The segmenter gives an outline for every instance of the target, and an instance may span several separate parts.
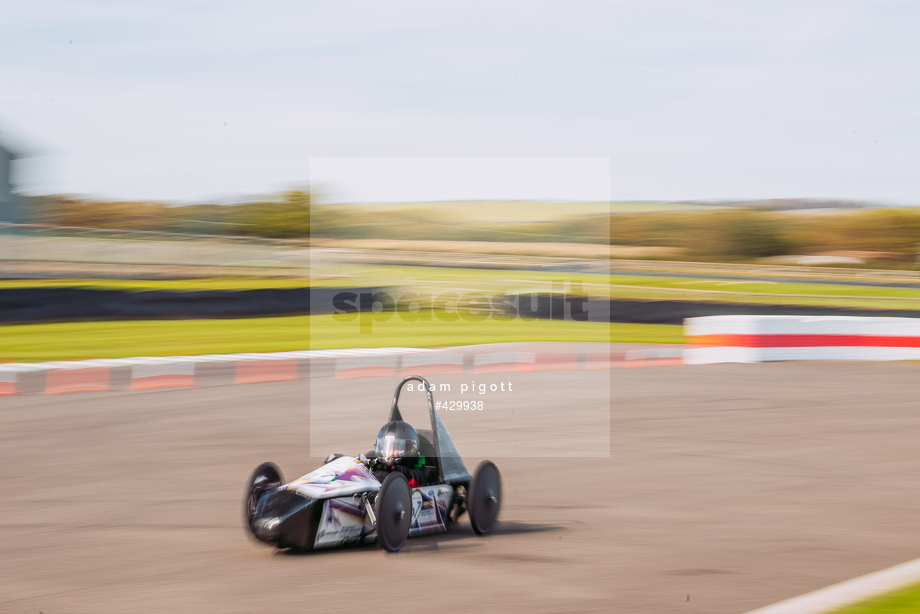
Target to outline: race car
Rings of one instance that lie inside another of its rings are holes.
[[[376,451],[352,456],[332,454],[321,467],[291,482],[285,482],[279,469],[274,463],[263,463],[256,468],[249,479],[244,498],[244,519],[249,532],[259,541],[281,548],[306,551],[375,541],[388,552],[397,552],[405,545],[407,537],[444,532],[466,512],[475,533],[488,535],[496,525],[501,503],[502,485],[498,468],[490,461],[481,462],[474,475],[470,474],[435,408],[431,385],[422,376],[407,376],[398,383],[390,409],[388,422],[378,435],[378,445]],[[412,429],[411,437],[396,431],[407,427],[398,405],[401,389],[409,381],[419,381],[426,391],[431,430]],[[403,442],[415,466],[411,469],[397,464],[394,442]]]

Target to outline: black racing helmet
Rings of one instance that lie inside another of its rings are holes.
[[[377,434],[376,450],[377,456],[386,462],[391,462],[397,459],[419,457],[419,437],[415,428],[405,421],[392,421],[385,424]]]

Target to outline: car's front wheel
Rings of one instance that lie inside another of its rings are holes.
[[[404,545],[408,537],[411,520],[411,496],[408,481],[404,475],[397,472],[392,472],[384,480],[377,495],[375,509],[378,544],[389,552],[398,552]]]
[[[243,513],[247,529],[258,539],[252,528],[252,522],[260,499],[265,493],[275,489],[284,483],[280,469],[273,463],[267,462],[261,464],[254,470],[249,479],[244,499]]]

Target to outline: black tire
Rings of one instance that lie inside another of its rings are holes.
[[[282,485],[284,481],[280,469],[273,463],[266,462],[261,464],[254,470],[249,479],[244,499],[243,512],[247,529],[255,536],[252,530],[252,521],[260,499],[262,495]]]
[[[500,472],[492,461],[483,461],[477,468],[470,486],[467,498],[467,509],[472,527],[478,535],[487,535],[493,530],[496,524],[502,501],[502,490]]]
[[[389,552],[398,552],[404,545],[408,537],[411,520],[411,494],[407,479],[403,474],[394,471],[386,477],[377,495],[375,508],[377,536],[378,544]]]

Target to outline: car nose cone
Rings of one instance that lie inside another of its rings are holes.
[[[267,517],[256,520],[253,524],[253,528],[254,532],[258,538],[264,541],[276,541],[280,536],[280,531],[281,519],[274,517]]]

